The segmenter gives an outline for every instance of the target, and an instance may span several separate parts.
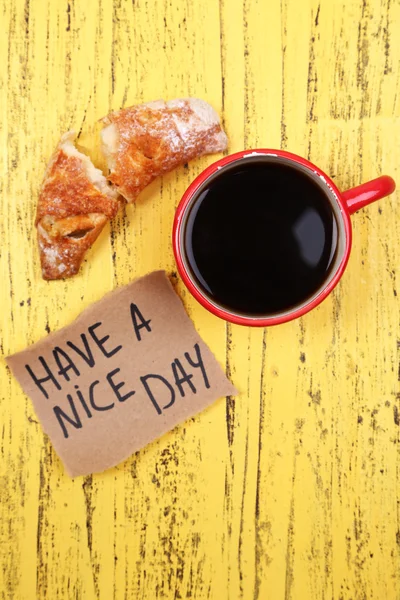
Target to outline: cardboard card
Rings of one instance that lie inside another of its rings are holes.
[[[159,270],[105,296],[102,300],[85,310],[73,323],[23,351],[7,358],[7,362],[27,395],[31,398],[44,430],[49,436],[69,475],[76,476],[99,472],[116,465],[153,440],[203,409],[221,396],[234,395],[237,391],[226,378],[210,349],[201,340],[164,272]]]

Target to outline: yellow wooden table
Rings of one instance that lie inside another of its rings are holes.
[[[69,480],[41,428],[31,405],[1,360],[0,417],[0,596],[1,600],[68,599],[323,600],[394,600],[400,598],[400,352],[398,258],[400,250],[400,206],[396,194],[354,215],[354,245],[349,267],[338,289],[316,310],[295,322],[265,330],[228,325],[202,310],[179,281],[177,288],[197,328],[241,392],[239,398],[218,403],[106,474]],[[305,156],[331,174],[340,188],[347,188],[385,172],[400,180],[399,158],[400,144],[400,1],[396,0],[0,0],[0,74],[0,307],[2,356],[18,350],[68,323],[84,308],[114,288],[159,267],[175,272],[170,231],[175,209],[186,186],[214,157],[203,158],[157,181],[103,233],[76,279],[48,283],[41,280],[33,224],[37,194],[46,163],[61,133],[72,127],[80,132],[80,141],[101,165],[95,146],[96,120],[111,110],[150,99],[195,96],[208,100],[221,114],[230,139],[229,151],[262,146],[283,148]]]

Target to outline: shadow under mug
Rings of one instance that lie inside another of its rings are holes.
[[[178,270],[185,284],[193,296],[210,312],[223,319],[237,324],[262,327],[284,323],[299,317],[316,307],[326,298],[338,283],[346,267],[351,250],[352,232],[350,215],[367,205],[392,193],[395,189],[395,182],[390,176],[383,176],[343,192],[339,191],[333,181],[319,168],[304,158],[285,151],[269,149],[255,149],[242,151],[225,157],[212,164],[194,180],[184,194],[176,211],[173,229],[173,247]],[[211,180],[218,177],[233,166],[243,163],[243,161],[260,162],[277,162],[286,164],[304,172],[322,189],[335,216],[338,227],[338,249],[335,262],[322,286],[307,300],[286,310],[272,314],[258,315],[248,315],[230,310],[219,304],[201,288],[189,268],[185,250],[185,227],[188,215]]]

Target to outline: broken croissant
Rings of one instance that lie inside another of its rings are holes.
[[[74,132],[70,131],[63,135],[47,167],[38,202],[36,221],[43,279],[57,279],[69,277],[77,273],[86,252],[97,238],[108,220],[115,216],[120,205],[119,194],[108,183],[100,170],[96,169],[88,157],[77,150],[73,142],[76,136]]]
[[[102,120],[105,125],[101,133],[103,152],[106,158],[110,173],[107,178],[115,185],[122,196],[129,202],[133,202],[141,191],[155,178],[194,158],[205,154],[223,151],[227,146],[227,137],[221,127],[218,115],[207,102],[194,98],[165,101],[161,100],[135,106],[111,113]]]
[[[102,146],[110,172],[108,178],[114,185],[109,185],[100,170],[96,169],[88,157],[78,151],[74,144],[75,134],[71,131],[63,136],[47,167],[38,202],[36,222],[43,279],[59,279],[69,277],[77,273],[86,252],[97,238],[107,221],[116,215],[120,204],[119,193],[129,202],[133,202],[139,193],[156,177],[198,156],[224,150],[227,145],[227,137],[221,127],[218,116],[209,104],[199,99],[190,98],[173,100],[168,102],[158,101],[127,108],[110,114],[102,120],[105,125],[101,133]]]

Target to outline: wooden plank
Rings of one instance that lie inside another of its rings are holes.
[[[335,292],[317,310],[295,322],[265,330],[228,325],[210,315],[193,300],[177,276],[172,253],[171,232],[174,211],[188,183],[217,157],[199,159],[155,182],[103,232],[77,278],[64,282],[41,281],[33,226],[36,199],[45,165],[61,133],[74,126],[81,142],[99,166],[105,166],[97,148],[98,120],[109,111],[141,101],[192,95],[207,99],[221,114],[230,139],[230,153],[245,147],[280,147],[304,155],[330,173],[342,190],[385,172],[400,180],[397,150],[400,146],[399,40],[400,0],[186,0],[85,0],[0,0],[1,27],[0,46],[0,237],[0,350],[6,356],[71,321],[81,310],[113,288],[158,267],[167,268],[192,320],[241,392],[237,399],[224,399],[109,472],[73,481],[67,478],[30,405],[0,360],[0,599],[118,599],[275,600],[400,598],[399,568],[400,552],[400,428],[398,246],[400,239],[398,194],[354,215],[353,251],[348,270]]]

